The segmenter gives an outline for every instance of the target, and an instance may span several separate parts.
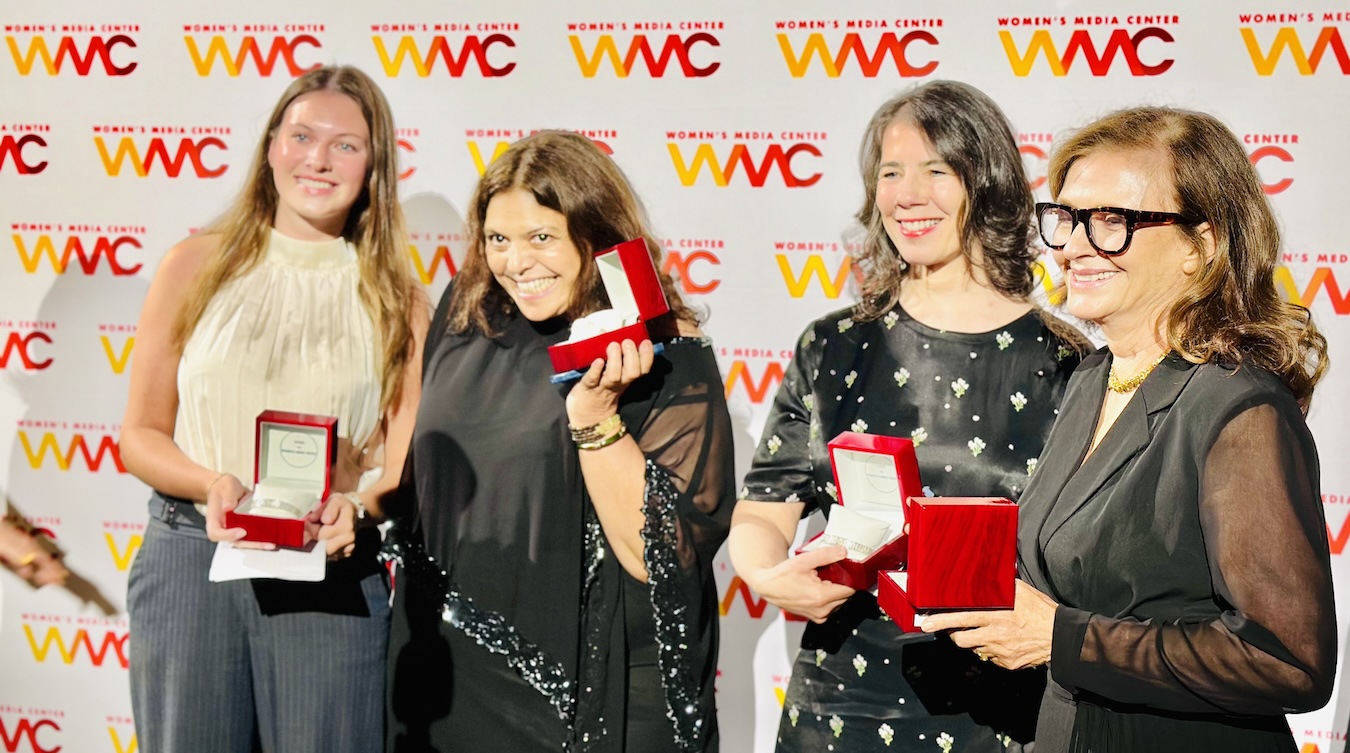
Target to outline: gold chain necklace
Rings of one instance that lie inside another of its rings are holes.
[[[1110,368],[1107,389],[1116,393],[1129,393],[1138,388],[1158,365],[1169,355],[1165,353],[1139,373],[1127,379],[1118,378],[1114,365]]]

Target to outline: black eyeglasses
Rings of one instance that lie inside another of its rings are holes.
[[[1089,243],[1099,253],[1110,256],[1120,255],[1128,250],[1134,231],[1138,228],[1179,224],[1196,225],[1202,221],[1176,213],[1138,210],[1115,207],[1104,207],[1076,209],[1060,204],[1044,202],[1036,204],[1039,231],[1043,241],[1048,247],[1058,250],[1064,248],[1078,225],[1084,224]]]

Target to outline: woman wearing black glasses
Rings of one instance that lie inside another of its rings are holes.
[[[1004,667],[1018,668],[1049,663],[1051,677],[1038,724],[1037,751],[1296,750],[1284,714],[1321,708],[1331,693],[1337,636],[1316,449],[1304,419],[1314,387],[1327,367],[1326,345],[1304,308],[1280,300],[1272,283],[1281,245],[1277,224],[1243,148],[1231,132],[1209,115],[1148,107],[1113,114],[1073,136],[1051,157],[1050,184],[1058,203],[1038,205],[1041,235],[1062,260],[1070,313],[1098,324],[1108,345],[1076,370],[1036,474],[1021,500],[1019,555],[1021,574],[1014,611],[934,615],[924,630],[954,630],[953,641]]]

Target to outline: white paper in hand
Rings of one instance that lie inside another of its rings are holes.
[[[317,542],[309,551],[285,549],[269,550],[238,548],[226,542],[219,542],[209,570],[209,581],[220,582],[244,579],[269,578],[293,581],[318,582],[324,579],[327,561],[326,550],[322,542]]]

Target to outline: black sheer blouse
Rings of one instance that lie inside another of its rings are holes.
[[[1024,578],[1057,601],[1049,686],[1038,733],[1038,750],[1293,750],[1284,714],[1320,708],[1330,693],[1335,662],[1336,626],[1316,449],[1295,399],[1272,374],[1249,366],[1235,370],[1212,364],[1196,366],[1172,355],[1148,377],[1094,452],[1084,460],[1104,395],[1111,358],[1104,352],[1088,359],[1074,376],[1039,470],[1022,500],[1019,558]]]
[[[663,733],[649,750],[700,751],[717,743],[714,697],[717,616],[712,561],[727,532],[734,499],[731,431],[720,374],[708,341],[692,338],[670,339],[650,374],[631,385],[621,399],[620,414],[647,458],[644,500],[647,584],[638,583],[622,570],[607,544],[586,492],[575,447],[568,432],[564,401],[567,388],[551,385],[547,347],[566,338],[566,326],[553,322],[537,325],[514,315],[496,339],[474,334],[429,337],[421,403],[395,527],[391,539],[403,561],[391,639],[391,743],[396,750],[551,750],[602,751],[622,749],[630,704],[627,673],[633,666],[658,664],[664,682],[653,690]],[[448,290],[432,326],[443,327]]]

